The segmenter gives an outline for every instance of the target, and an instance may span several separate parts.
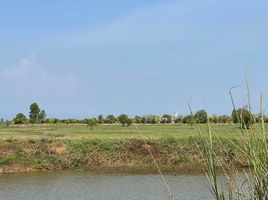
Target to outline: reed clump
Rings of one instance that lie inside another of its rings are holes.
[[[216,200],[223,200],[227,199],[234,200],[246,199],[253,200],[268,200],[268,141],[267,134],[265,130],[264,114],[263,109],[263,99],[261,95],[260,106],[260,112],[259,116],[261,119],[261,124],[256,124],[255,115],[251,115],[254,123],[250,129],[246,125],[242,115],[236,113],[239,120],[240,128],[240,132],[241,138],[236,142],[229,140],[235,150],[236,149],[240,154],[244,156],[247,167],[248,165],[248,170],[244,170],[241,172],[236,165],[230,165],[228,169],[226,167],[219,159],[215,152],[213,132],[210,127],[210,123],[208,121],[208,131],[209,137],[205,137],[203,131],[199,128],[199,132],[203,145],[203,149],[199,148],[201,154],[205,161],[206,167],[206,173],[211,186],[210,190]],[[219,174],[217,166],[218,164],[224,172],[226,177],[225,182],[219,181],[218,176]],[[230,89],[230,94],[235,111],[236,110],[232,94]],[[217,139],[221,144],[220,139]],[[228,172],[232,171],[232,173]]]

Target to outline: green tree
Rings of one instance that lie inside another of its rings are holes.
[[[116,122],[117,120],[115,116],[113,115],[108,115],[106,118],[106,122],[110,124],[112,124]]]
[[[36,104],[38,103],[32,103],[30,106],[30,111],[29,116],[31,124],[32,123],[37,123],[38,121],[38,116],[40,112],[40,109],[38,105]]]
[[[54,124],[56,124],[60,122],[60,120],[56,118],[54,118],[53,121]]]
[[[98,125],[98,120],[95,118],[91,118],[93,119],[88,119],[87,122],[88,126],[92,127],[91,128],[92,131],[93,129],[93,127]]]
[[[98,118],[98,123],[101,124],[102,124],[104,120],[103,119],[103,115],[99,115]]]
[[[127,122],[127,126],[130,126],[132,124],[132,120],[129,118],[128,117],[126,124]]]
[[[127,125],[129,118],[128,120],[128,116],[125,114],[120,114],[122,115],[118,116],[118,121],[123,125],[121,126],[125,126],[126,123]]]
[[[27,122],[27,119],[23,113],[18,113],[14,119],[13,120],[15,124],[23,124]]]
[[[255,119],[256,119],[256,122],[260,124],[261,122],[262,124],[262,114],[258,114],[260,115],[257,115]],[[264,123],[266,118],[267,118],[266,115],[263,115],[263,117]]]
[[[135,116],[134,121],[134,123],[138,124],[143,123],[141,121],[142,117],[138,116]]]
[[[211,115],[213,116],[209,117],[209,121],[212,123],[217,124],[219,123],[219,117],[215,115]]]
[[[174,123],[177,124],[182,123],[183,119],[183,116],[179,115],[181,116],[177,116],[174,120]]]
[[[223,115],[218,117],[219,119],[219,123],[225,124],[233,122],[232,121],[232,117],[227,115]]]
[[[150,115],[146,115],[148,116],[144,116],[146,120],[146,123],[151,124],[156,124],[157,123],[156,118],[158,116]]]
[[[168,114],[164,114],[161,119],[161,123],[172,123],[172,116]]]
[[[30,106],[30,114],[29,112],[30,123],[36,124],[37,123],[43,123],[45,122],[46,114],[45,110],[41,110],[37,103],[32,103]]]
[[[41,110],[39,114],[38,115],[38,123],[44,123],[45,121],[46,115],[45,110]]]
[[[191,127],[193,127],[194,121],[194,117],[191,115],[187,115],[183,118],[182,122],[185,124],[191,125]]]
[[[140,122],[143,124],[147,123],[146,122],[146,118],[145,117],[141,117]]]
[[[204,110],[201,110],[197,111],[194,115],[194,119],[195,119],[197,123],[207,123],[207,112]]]
[[[246,108],[244,107],[245,108],[240,108],[236,110],[234,109],[232,112],[232,119],[233,123],[240,123],[244,129],[249,129],[250,124],[252,124],[253,120],[253,116],[251,112]]]

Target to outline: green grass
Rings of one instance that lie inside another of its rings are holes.
[[[17,139],[34,139],[47,138],[56,139],[54,138],[63,139],[68,139],[72,140],[79,139],[134,139],[140,137],[135,127],[133,126],[127,127],[123,127],[119,125],[100,125],[96,127],[91,131],[90,127],[83,125],[72,125],[58,124],[56,125],[49,125],[27,126],[12,126],[0,125],[0,139],[12,140]],[[193,127],[186,125],[139,125],[139,130],[140,129],[146,138],[153,139],[158,139],[171,137],[176,138],[186,138],[192,136],[197,136],[198,134],[195,127]],[[239,136],[239,129],[237,125],[212,125],[212,129],[215,136],[230,138],[234,137]],[[202,124],[202,128],[206,133],[207,126]]]

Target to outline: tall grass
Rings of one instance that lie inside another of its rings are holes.
[[[261,95],[260,102],[260,110],[261,124],[257,124],[253,114],[252,116],[255,123],[251,129],[243,129],[244,121],[242,116],[238,116],[238,113],[236,113],[239,120],[240,128],[240,134],[241,136],[238,143],[234,143],[231,139],[230,141],[235,149],[245,156],[249,169],[241,173],[235,166],[231,173],[226,169],[225,165],[217,160],[213,144],[214,140],[213,134],[211,130],[209,120],[208,123],[208,129],[209,137],[205,137],[200,128],[199,133],[202,139],[204,149],[199,149],[206,163],[206,173],[211,186],[210,189],[215,199],[220,200],[231,199],[229,200],[241,199],[268,200],[268,143],[265,127],[263,107],[263,98]],[[221,167],[225,174],[226,178],[225,187],[218,179],[219,172],[218,171],[217,165]],[[230,90],[230,95],[234,109],[236,109],[232,93],[232,87]],[[249,104],[249,110],[250,108],[250,100],[248,100]],[[249,88],[247,83],[247,90]],[[248,99],[249,98],[249,91],[248,94]]]

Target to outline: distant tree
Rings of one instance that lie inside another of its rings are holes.
[[[177,124],[182,123],[183,119],[183,116],[179,115],[181,116],[179,116],[175,118],[174,119],[174,123]]]
[[[224,124],[228,124],[232,122],[232,117],[227,115],[223,115],[218,117],[219,121],[219,123]]]
[[[32,123],[37,123],[38,121],[38,116],[40,112],[40,109],[38,105],[36,104],[38,103],[32,103],[30,106],[30,111],[29,116],[31,124]]]
[[[52,120],[54,124],[60,123],[60,119],[55,118]]]
[[[103,115],[98,115],[98,123],[101,124],[102,124],[104,120],[103,119]]]
[[[30,106],[30,114],[29,112],[30,123],[35,123],[33,124],[40,123],[44,123],[45,121],[46,115],[45,110],[41,110],[37,103],[32,103]]]
[[[156,124],[160,124],[161,122],[161,117],[157,116],[155,118]]]
[[[140,120],[141,123],[144,124],[146,123],[146,118],[144,117],[143,116]]]
[[[130,126],[132,124],[132,120],[129,118],[128,117],[126,124],[127,122],[127,126]]]
[[[41,110],[39,114],[38,115],[38,123],[44,123],[45,121],[46,115],[45,110]]]
[[[55,124],[59,122],[61,120],[54,118],[46,118],[44,121],[44,123],[49,124]]]
[[[211,115],[213,116],[209,117],[209,122],[212,123],[216,124],[219,123],[219,117],[216,115]]]
[[[164,114],[161,119],[161,123],[172,123],[172,116],[168,114]]]
[[[157,117],[153,116],[151,119],[151,124],[156,124],[157,122]]]
[[[134,121],[134,123],[138,124],[143,123],[141,121],[142,117],[138,116],[135,116]]]
[[[191,125],[191,128],[193,126],[194,122],[194,117],[191,115],[187,115],[183,118],[182,122],[185,124]]]
[[[23,124],[27,122],[27,119],[23,113],[18,113],[14,119],[13,120],[15,124]]]
[[[157,122],[157,116],[153,115],[148,115],[143,117],[145,117],[145,119],[146,123],[151,124],[156,124]]]
[[[194,119],[195,119],[197,123],[202,123],[200,124],[205,123],[207,123],[207,112],[204,110],[201,110],[197,111],[194,115]]]
[[[7,128],[10,124],[10,121],[8,120],[5,121]]]
[[[251,112],[245,107],[244,108],[240,108],[236,110],[234,109],[232,112],[232,119],[233,123],[240,123],[244,129],[249,129],[250,124],[253,122],[253,116]]]
[[[262,123],[262,114],[260,114],[256,116],[256,122],[258,123]],[[264,114],[263,116],[263,119],[264,123],[266,118],[267,118]]]
[[[106,118],[106,122],[110,124],[112,124],[116,122],[117,120],[115,116],[113,115],[108,115]]]
[[[92,131],[93,129],[93,127],[98,125],[98,120],[94,118],[90,119],[88,119],[87,122],[88,126],[92,127],[91,128]]]
[[[127,125],[129,118],[128,120],[128,116],[125,114],[120,114],[122,115],[118,116],[118,121],[123,125],[121,126],[125,126],[126,123]]]

